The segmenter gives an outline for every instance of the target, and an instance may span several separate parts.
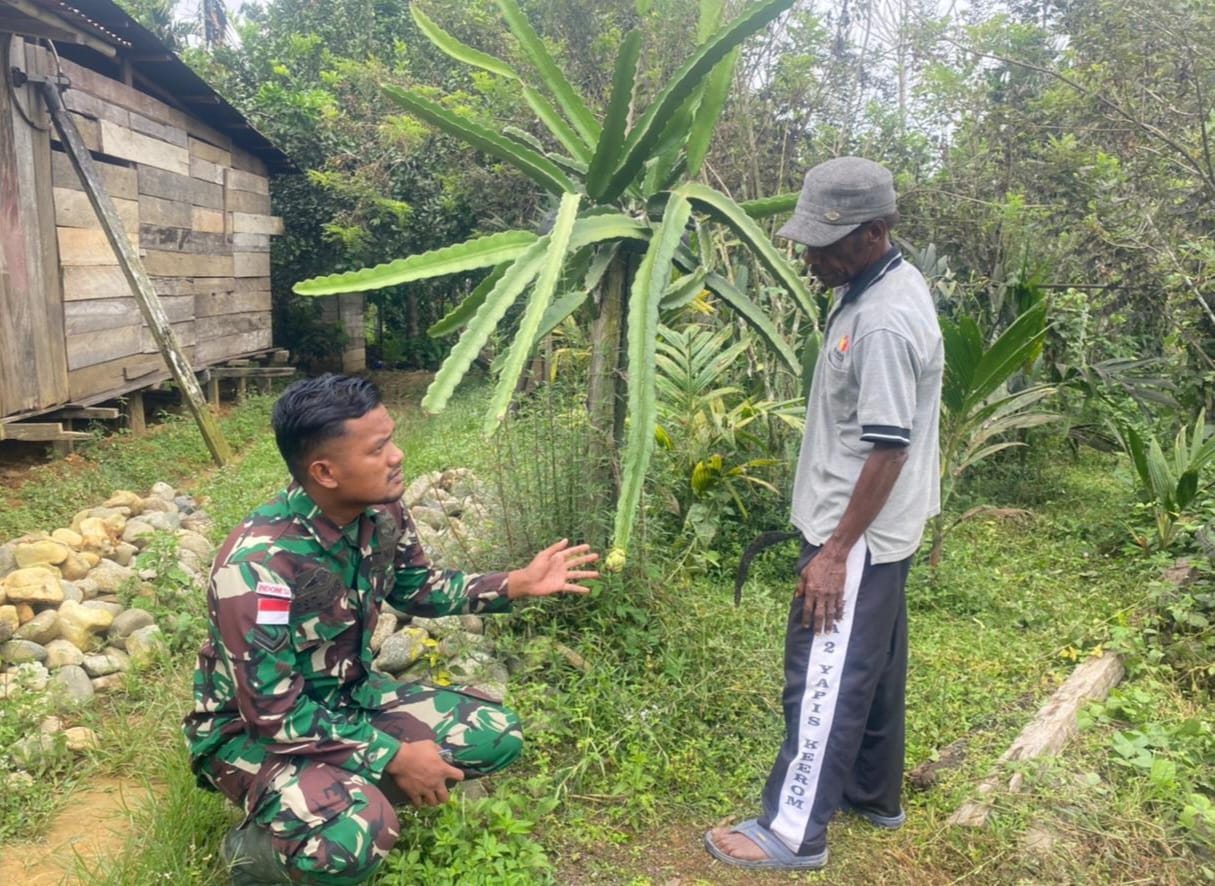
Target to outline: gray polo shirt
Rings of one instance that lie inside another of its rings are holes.
[[[940,511],[939,415],[944,356],[942,340],[934,302],[923,276],[893,250],[844,292],[828,322],[814,374],[793,495],[792,521],[811,544],[823,545],[836,529],[849,502],[864,463],[877,440],[907,445],[907,459],[884,507],[865,533],[873,564],[901,561],[917,552],[926,520]]]

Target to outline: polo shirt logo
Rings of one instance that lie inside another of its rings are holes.
[[[824,354],[828,366],[836,370],[843,370],[850,358],[849,353],[852,343],[851,334],[843,334],[832,343],[826,347]]]

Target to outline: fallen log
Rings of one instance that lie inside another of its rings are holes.
[[[1124,675],[1121,657],[1108,652],[1097,658],[1090,658],[1078,666],[997,761],[997,768],[1007,763],[1057,754],[1078,731],[1078,711],[1086,702],[1103,700]],[[991,776],[978,786],[979,799],[968,800],[950,817],[948,824],[955,826],[980,827],[986,826],[992,807],[982,799],[1000,788],[1005,776],[1001,774]],[[1018,772],[1010,777],[1005,786],[1009,792],[1017,792],[1023,784],[1023,774]]]

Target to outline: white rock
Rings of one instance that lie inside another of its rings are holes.
[[[411,621],[412,626],[420,628],[435,637],[439,638],[462,631],[461,616],[444,616],[437,618],[414,617]]]
[[[72,600],[78,603],[83,602],[85,598],[83,593],[75,583],[64,580],[60,580],[60,586],[64,596],[64,600]]]
[[[214,547],[206,536],[188,529],[182,529],[177,532],[179,550],[188,550],[194,553],[204,563],[209,563],[214,555]]]
[[[0,579],[6,576],[16,568],[16,562],[14,550],[16,546],[11,543],[0,545]]]
[[[135,545],[124,541],[114,546],[114,551],[110,554],[110,559],[122,566],[130,567],[134,557],[140,549]]]
[[[89,600],[82,604],[83,608],[93,610],[103,611],[109,613],[112,617],[116,618],[124,609],[123,605],[119,602],[112,595],[108,595],[104,598],[100,598]]]
[[[439,642],[438,651],[440,655],[449,658],[457,657],[472,649],[488,649],[489,645],[488,638],[483,635],[458,632],[446,636]]]
[[[388,637],[383,644],[373,666],[384,673],[398,674],[422,657],[426,648],[425,644],[428,636],[425,632],[416,628],[408,627]]]
[[[406,507],[413,508],[431,494],[433,488],[437,488],[442,476],[440,472],[433,472],[416,477],[407,487],[402,498]]]
[[[155,624],[155,619],[151,613],[141,608],[130,608],[116,615],[108,633],[108,639],[112,640],[119,639],[125,640],[136,630]]]
[[[44,664],[39,662],[28,662],[18,666],[16,672],[18,679],[23,686],[33,692],[42,692],[48,687],[50,673]]]
[[[37,769],[49,763],[57,755],[59,748],[59,743],[56,736],[42,733],[37,733],[17,740],[10,748],[10,753],[15,763],[20,767],[26,769]]]
[[[20,627],[14,632],[14,638],[18,640],[26,640],[44,647],[59,636],[59,619],[57,611],[53,609],[47,609],[35,615],[33,619]]]
[[[152,485],[150,492],[150,496],[156,497],[171,503],[177,495],[177,491],[170,484],[160,481]]]
[[[122,542],[139,550],[146,546],[150,540],[156,533],[156,529],[143,518],[126,523],[122,537]]]
[[[159,627],[153,624],[133,631],[126,639],[126,650],[130,657],[132,663],[139,665],[145,665],[168,653],[168,644]]]
[[[69,665],[82,665],[84,658],[84,653],[68,640],[60,638],[50,641],[46,646],[48,656],[45,663],[49,670],[54,671]]]
[[[82,594],[86,601],[95,598],[99,592],[96,582],[91,579],[87,577],[72,583]]]
[[[88,577],[95,582],[99,593],[104,594],[115,593],[122,589],[125,583],[135,577],[132,568],[122,566],[112,560],[102,559],[96,568],[89,573]]]
[[[382,612],[370,639],[369,644],[372,653],[378,653],[382,647],[385,640],[397,631],[399,620],[395,614],[388,612]]]
[[[194,514],[188,515],[182,519],[181,528],[204,535],[209,534],[213,528],[213,524],[209,517],[202,511],[199,511]]]
[[[102,653],[85,654],[82,666],[86,673],[93,678],[101,677],[122,672],[130,668],[130,660],[126,653],[112,647],[107,647]]]
[[[61,718],[54,716],[48,716],[41,721],[39,725],[39,731],[45,734],[54,734],[63,731],[64,726]]]
[[[205,567],[203,562],[199,556],[193,551],[181,548],[178,552],[178,565],[193,578],[199,576],[203,571]]]
[[[126,678],[123,673],[114,673],[92,679],[91,682],[94,691],[99,694],[107,694],[120,691],[124,688]]]
[[[489,654],[480,650],[470,650],[447,663],[447,669],[452,675],[456,682],[502,684],[506,684],[509,679],[509,674],[505,666],[496,660]]]
[[[181,527],[181,518],[175,511],[156,511],[144,513],[140,519],[158,531],[168,533],[174,533]]]
[[[95,601],[84,604],[78,604],[68,600],[59,609],[60,635],[84,652],[89,649],[93,635],[107,630],[113,622],[114,616],[111,612],[89,605]]]
[[[411,516],[418,528],[425,526],[433,530],[442,530],[447,525],[448,519],[442,510],[419,505],[410,509]]]
[[[67,665],[57,670],[50,680],[49,687],[52,695],[61,706],[70,709],[89,704],[93,699],[95,690],[86,672],[79,665]]]
[[[26,640],[10,640],[0,645],[0,660],[10,664],[23,664],[29,662],[44,662],[48,656],[46,649],[42,645]]]
[[[36,782],[33,776],[29,773],[22,770],[17,770],[8,774],[3,779],[2,783],[7,791],[13,792],[17,792],[31,788],[33,788]]]
[[[103,507],[110,508],[126,508],[131,516],[139,515],[143,508],[143,501],[141,496],[129,490],[118,490],[104,503]]]
[[[72,727],[64,731],[67,749],[72,752],[79,753],[96,750],[101,746],[96,734],[93,730],[86,727]]]
[[[57,605],[63,602],[63,592],[59,585],[59,571],[52,566],[39,565],[18,569],[10,573],[3,581],[4,595],[8,603],[17,603]]]

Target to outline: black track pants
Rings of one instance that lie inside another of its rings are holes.
[[[825,848],[827,823],[843,802],[893,816],[899,813],[904,759],[904,701],[907,661],[907,628],[905,586],[911,559],[873,566],[863,537],[848,554],[843,615],[832,633],[816,637],[812,628],[802,628],[803,599],[794,596],[787,625],[783,703],[787,734],[765,786],[761,822],[798,854],[814,854]],[[804,545],[796,574],[819,552],[816,546]]]

